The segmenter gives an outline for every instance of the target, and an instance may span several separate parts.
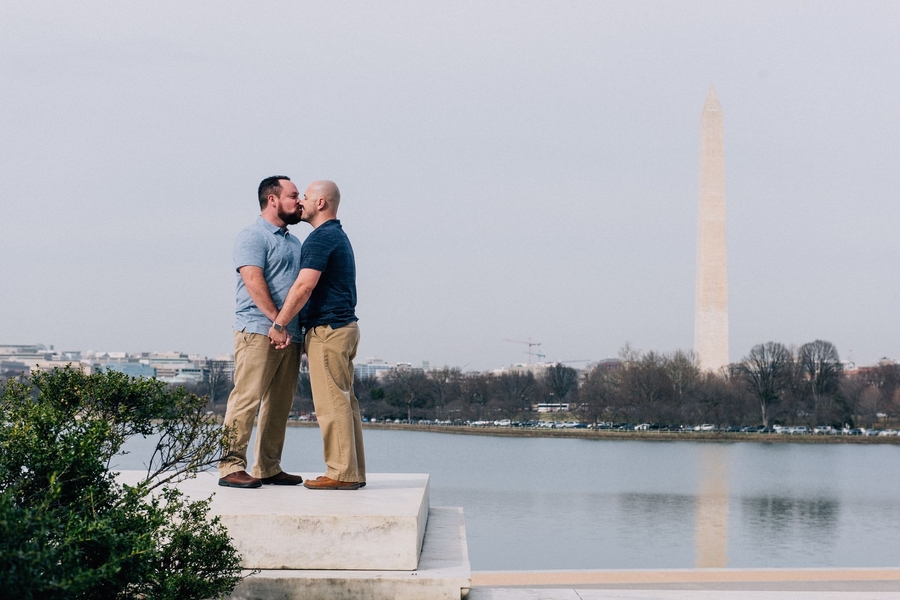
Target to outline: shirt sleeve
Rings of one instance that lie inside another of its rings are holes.
[[[265,240],[256,232],[251,229],[242,230],[236,239],[233,251],[233,258],[236,271],[245,266],[256,266],[264,269],[266,265],[267,248]]]
[[[315,235],[311,234],[303,243],[301,254],[300,269],[308,268],[322,272],[326,268],[329,257],[333,249],[331,242],[330,236],[324,235]]]

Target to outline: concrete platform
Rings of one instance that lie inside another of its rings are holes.
[[[179,483],[179,489],[193,499],[205,499],[212,495],[211,513],[219,516],[231,535],[247,569],[314,570],[415,571],[418,567],[429,514],[429,476],[425,474],[368,474],[366,487],[355,491],[310,490],[300,486],[282,486],[266,485],[256,489],[237,489],[218,486],[218,474],[201,472],[196,478]],[[123,471],[118,479],[126,484],[142,480],[145,472]],[[303,473],[304,479],[318,475]]]
[[[431,508],[418,570],[411,571],[266,570],[247,577],[234,592],[231,598],[244,600],[253,599],[356,600],[459,600],[468,591],[471,574],[468,556],[463,513],[461,508],[436,508]]]

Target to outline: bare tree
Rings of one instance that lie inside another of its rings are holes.
[[[308,370],[304,370],[299,372],[296,395],[302,398],[312,399],[312,394],[310,374]]]
[[[900,386],[900,365],[895,364],[884,361],[875,367],[865,370],[862,376],[864,380],[868,384],[879,389],[885,398],[889,399],[893,397],[894,393]]]
[[[359,402],[361,415],[369,419],[376,418],[383,418],[394,414],[395,410],[386,400],[386,392],[381,380],[372,376],[354,377],[354,392]]]
[[[694,420],[705,423],[714,423],[718,425],[733,424],[750,424],[756,421],[755,415],[754,400],[745,390],[741,380],[735,380],[729,377],[723,377],[721,373],[708,372],[702,374],[692,388],[691,401],[687,406]]]
[[[798,354],[798,361],[801,372],[806,380],[806,384],[813,402],[813,408],[818,418],[820,411],[820,403],[824,397],[830,396],[838,392],[843,372],[838,353],[833,344],[822,340],[816,340],[800,347]]]
[[[684,402],[685,396],[689,394],[700,378],[701,372],[696,358],[692,352],[686,352],[679,350],[670,355],[663,358],[663,367],[671,383],[673,390],[673,400],[680,411]]]
[[[460,369],[455,367],[442,367],[444,368],[430,370],[427,376],[430,382],[433,393],[433,397],[437,418],[440,419],[447,405],[453,401],[459,395],[460,381],[462,375]]]
[[[618,391],[619,381],[618,373],[596,366],[587,372],[583,386],[579,391],[580,406],[585,414],[585,419],[591,422],[596,423],[600,421],[602,416],[613,409]]]
[[[885,403],[885,399],[881,390],[873,386],[869,386],[862,391],[858,405],[859,415],[867,427],[871,427],[876,422],[878,413],[882,412]]]
[[[562,402],[567,395],[576,387],[578,379],[578,373],[574,368],[568,367],[561,363],[557,363],[547,369],[544,375],[544,381],[547,386],[555,395],[559,402]]]
[[[635,407],[637,418],[653,420],[666,417],[672,412],[671,399],[673,392],[673,384],[664,365],[665,361],[663,356],[651,350],[638,359],[628,363],[622,374],[622,391],[629,396],[631,405]]]
[[[301,370],[298,377],[298,381],[291,409],[294,413],[310,413],[315,411],[314,407],[310,379],[310,375],[308,370]],[[356,384],[354,384],[354,390],[356,390]]]
[[[836,397],[840,399],[842,404],[839,408],[844,409],[834,416],[833,419],[845,426],[855,426],[855,415],[859,414],[861,400],[864,392],[869,386],[862,376],[848,376],[843,379],[840,386],[840,392]]]
[[[533,396],[536,388],[534,375],[530,372],[517,371],[503,373],[493,378],[498,397],[501,399],[501,409],[511,417],[524,411],[530,410]]]
[[[871,391],[866,390],[860,400],[859,411],[868,423],[874,423],[876,414],[891,410],[894,398],[900,396],[900,366],[887,361],[883,361],[875,367],[865,370],[861,377]]]
[[[412,423],[412,409],[426,406],[431,399],[431,392],[429,382],[424,373],[418,369],[394,369],[386,376],[386,382],[389,386],[387,392],[388,399],[391,403],[405,406],[407,413],[407,421]]]
[[[465,407],[470,415],[480,420],[484,415],[487,406],[493,397],[493,376],[489,373],[473,373],[464,377],[461,382],[461,396]]]
[[[792,357],[783,344],[772,342],[753,346],[748,356],[744,358],[737,368],[746,386],[757,398],[760,404],[762,422],[764,426],[769,426],[770,409],[779,399],[789,382],[792,366]]]
[[[205,390],[213,407],[219,402],[227,398],[233,386],[230,374],[226,368],[227,362],[219,360],[209,360],[207,364],[207,368],[205,372]]]

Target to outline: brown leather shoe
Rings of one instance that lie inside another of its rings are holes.
[[[219,486],[239,488],[256,488],[261,487],[262,484],[260,479],[253,477],[243,470],[241,471],[234,472],[224,477],[219,479],[218,484]]]
[[[321,475],[314,480],[308,480],[303,484],[307,489],[324,490],[356,490],[360,488],[360,484],[356,482],[341,482]]]
[[[285,485],[297,485],[302,483],[303,481],[302,477],[298,475],[292,475],[282,471],[274,476],[263,478],[260,480],[262,484]]]

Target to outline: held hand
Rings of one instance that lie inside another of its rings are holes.
[[[270,327],[268,335],[271,341],[271,344],[275,346],[276,349],[284,349],[290,342],[291,336],[285,331],[279,332],[274,329],[274,327]]]
[[[285,333],[285,337],[284,342],[276,345],[276,349],[282,349],[286,348],[290,345],[292,338],[289,334]]]

